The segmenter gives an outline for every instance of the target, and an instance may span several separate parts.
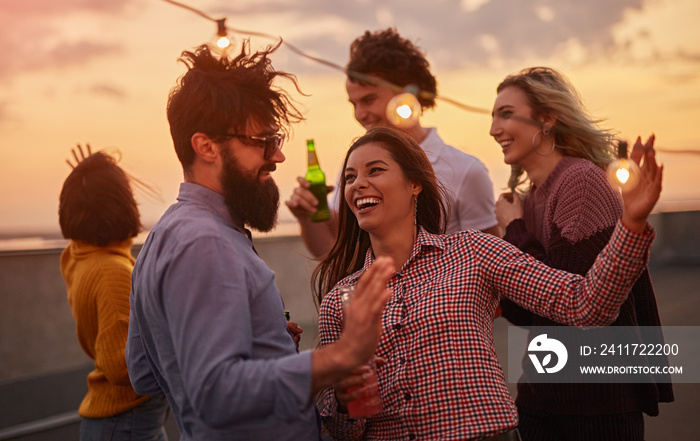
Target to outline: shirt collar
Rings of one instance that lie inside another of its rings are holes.
[[[180,186],[180,190],[177,199],[179,201],[195,204],[212,213],[234,227],[237,230],[243,233],[248,237],[250,233],[245,229],[242,219],[231,212],[225,202],[224,196],[222,194],[196,183],[183,182]]]
[[[418,235],[414,244],[411,255],[406,263],[403,267],[408,267],[413,260],[426,249],[433,248],[437,248],[441,250],[445,249],[445,242],[442,236],[433,234],[428,232],[421,226],[419,226]],[[366,254],[364,264],[359,274],[363,273],[374,263],[375,257],[371,245]]]
[[[440,138],[437,133],[436,128],[432,127],[427,127],[426,129],[428,133],[425,139],[421,142],[420,147],[423,149],[431,163],[432,164],[436,164],[441,155],[445,145],[443,141]]]

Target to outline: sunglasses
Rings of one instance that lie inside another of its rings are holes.
[[[222,135],[227,138],[235,138],[240,140],[244,145],[259,147],[264,149],[264,159],[269,160],[273,157],[278,149],[281,149],[284,142],[285,136],[284,134],[280,133],[264,137],[265,136],[254,136],[226,133],[228,134]]]

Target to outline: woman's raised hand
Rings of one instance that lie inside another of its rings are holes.
[[[71,149],[71,152],[76,162],[75,166],[71,163],[70,159],[66,159],[67,164],[73,169],[82,161],[84,160],[92,154],[90,145],[86,143],[86,148],[87,154],[84,153],[82,148],[80,144],[77,144],[77,149],[80,153],[80,157],[76,151],[76,148]]]
[[[655,136],[652,134],[643,145],[640,136],[636,141],[629,158],[638,165],[641,173],[637,185],[631,188],[622,191],[623,202],[623,210],[622,221],[625,226],[632,231],[640,233],[644,231],[648,217],[660,196],[662,186],[663,166],[656,163],[654,146]]]

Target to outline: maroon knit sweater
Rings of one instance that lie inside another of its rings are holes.
[[[621,197],[608,184],[603,170],[587,160],[567,156],[562,159],[541,187],[533,189],[524,202],[524,219],[517,219],[508,225],[504,239],[552,267],[584,275],[593,264],[597,256],[607,243],[622,212]],[[640,411],[653,416],[658,415],[658,402],[673,402],[673,391],[670,383],[566,384],[524,383],[521,377],[516,402],[519,409],[536,414],[590,415],[611,414]],[[635,284],[617,319],[611,326],[661,326],[654,292],[649,273],[646,269]],[[505,299],[501,304],[504,317],[518,326],[555,326],[559,324],[525,310]],[[528,370],[531,366],[526,355],[522,366]]]

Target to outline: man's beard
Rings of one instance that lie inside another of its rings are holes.
[[[250,227],[261,232],[268,232],[276,226],[279,204],[279,190],[272,178],[261,181],[257,175],[250,175],[241,170],[236,160],[228,149],[222,149],[223,169],[221,180],[226,205],[233,218],[240,219]],[[276,168],[273,163],[262,167],[259,171],[272,171]]]

